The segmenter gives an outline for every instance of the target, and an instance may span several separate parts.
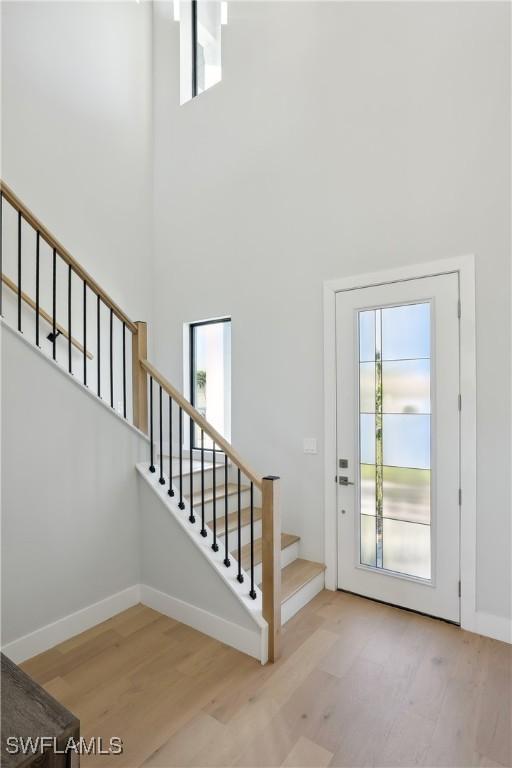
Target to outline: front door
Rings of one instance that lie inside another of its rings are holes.
[[[460,520],[459,475],[459,362],[458,275],[454,273],[337,292],[336,298],[338,503],[338,588],[459,623],[459,524]]]

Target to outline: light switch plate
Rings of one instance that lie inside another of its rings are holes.
[[[305,454],[317,454],[317,438],[303,438],[303,449]]]

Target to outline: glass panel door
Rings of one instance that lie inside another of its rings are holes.
[[[431,578],[431,525],[430,502],[431,467],[430,457],[431,427],[430,375],[430,302],[360,311],[358,314],[360,446],[359,450],[360,480],[360,564],[397,572],[427,580]]]
[[[460,414],[458,405],[459,367],[458,274],[450,273],[417,279],[383,283],[339,292],[336,297],[337,457],[337,585],[342,589],[453,621],[459,621],[460,538],[459,486]]]

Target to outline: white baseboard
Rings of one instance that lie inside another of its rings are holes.
[[[3,646],[2,650],[14,663],[19,663],[45,651],[66,640],[102,622],[140,602],[140,585],[134,585],[126,589],[60,619],[15,640]]]
[[[511,644],[512,642],[512,619],[482,612],[476,611],[473,618],[472,627],[467,629],[478,634]]]
[[[147,585],[140,585],[140,600],[143,604],[191,627],[259,660],[263,664],[267,662],[266,653],[267,646],[266,637],[266,628],[255,627],[254,632],[233,623],[191,604],[187,603]]]

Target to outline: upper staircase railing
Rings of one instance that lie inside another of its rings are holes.
[[[247,595],[256,600],[254,541],[254,513],[257,493],[261,495],[262,521],[262,614],[268,624],[268,659],[273,662],[279,656],[281,608],[279,477],[258,475],[229,443],[147,359],[147,326],[145,322],[134,322],[125,313],[3,181],[0,181],[0,315],[42,348],[45,338],[50,344],[48,351],[56,362],[65,362],[68,372],[106,401],[136,427],[150,437],[150,472],[158,472],[159,484],[168,486],[169,497],[178,496],[178,508],[185,510],[185,494],[189,495],[188,518],[190,525],[200,524],[201,536],[208,536],[205,514],[205,450],[213,458],[213,518],[210,522],[213,551],[219,551],[219,538],[223,538],[223,564],[228,569],[233,568],[230,533],[236,536],[237,556],[236,580],[242,585],[248,575]],[[241,543],[242,519],[241,498],[244,478],[249,484],[250,565],[246,575],[242,570]],[[200,449],[189,449],[188,489],[184,487],[183,459],[186,451],[184,417],[200,431]],[[237,497],[235,526],[229,524],[227,485],[233,474]],[[217,468],[219,463],[226,488],[222,501],[216,497]],[[43,298],[51,301],[51,312],[42,308]],[[51,331],[48,335],[42,334],[41,319]],[[199,463],[199,472],[192,472],[194,458]],[[9,298],[3,295],[3,284],[9,288]],[[27,308],[35,313],[35,320],[26,315]],[[131,333],[133,343],[127,344],[126,333]],[[169,469],[167,479],[163,469],[167,460]],[[131,386],[126,373],[131,365]],[[157,386],[158,406],[153,400]],[[205,435],[212,445],[205,448]],[[164,453],[164,446],[168,447],[168,459]],[[173,459],[178,465],[174,474]]]

